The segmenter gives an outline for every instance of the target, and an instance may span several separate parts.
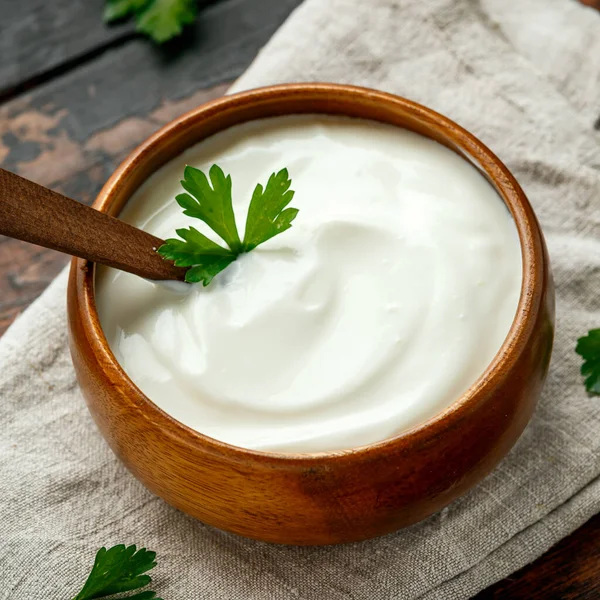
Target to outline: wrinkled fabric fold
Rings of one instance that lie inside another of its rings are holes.
[[[160,597],[170,600],[197,598],[257,599],[462,600],[528,563],[600,510],[600,400],[585,395],[574,346],[577,338],[600,323],[600,132],[593,127],[600,109],[600,14],[569,0],[306,0],[276,34],[233,90],[289,81],[330,81],[364,85],[403,95],[444,113],[475,133],[505,161],[527,193],[546,235],[557,288],[557,321],[555,347],[547,385],[535,416],[513,451],[477,488],[425,522],[377,540],[337,547],[303,548],[273,546],[236,537],[201,524],[166,505],[143,488],[116,459],[98,433],[78,390],[68,352],[65,312],[66,278],[64,272],[0,339],[0,517],[0,599],[21,600],[43,596],[51,600],[74,596],[84,579],[97,547],[130,542],[157,550],[159,565],[153,574]]]

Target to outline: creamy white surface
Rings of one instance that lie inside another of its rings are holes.
[[[141,390],[171,416],[205,434],[242,447],[276,451],[318,452],[349,448],[381,440],[423,422],[445,409],[474,383],[497,353],[514,319],[522,279],[521,252],[514,222],[496,192],[472,166],[445,147],[415,134],[368,121],[312,116],[275,118],[235,127],[190,149],[154,174],[129,202],[121,218],[160,237],[173,237],[174,228],[191,225],[218,240],[202,222],[184,216],[174,199],[186,163],[206,170],[215,162],[232,175],[234,204],[239,232],[243,235],[247,205],[256,182],[265,183],[270,173],[287,166],[296,195],[291,205],[300,210],[292,228],[237,260],[206,288],[199,285],[176,287],[152,283],[120,271],[102,268],[95,287],[102,326],[118,361]]]

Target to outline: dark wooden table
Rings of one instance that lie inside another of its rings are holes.
[[[183,112],[207,100],[222,95],[230,83],[244,71],[259,50],[300,0],[225,0],[205,2],[196,25],[179,40],[159,49],[137,36],[129,23],[107,28],[101,24],[102,0],[0,0],[0,166],[90,204],[108,176],[131,149],[162,125]],[[477,600],[541,600],[600,599],[600,516],[596,517],[531,565],[479,594]],[[0,334],[44,289],[69,260],[64,256],[0,236]],[[581,0],[587,4],[600,6],[600,0]]]

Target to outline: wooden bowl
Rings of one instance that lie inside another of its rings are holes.
[[[414,523],[443,508],[482,479],[514,445],[527,423],[537,402],[548,367],[553,339],[554,295],[547,253],[539,224],[524,193],[503,163],[481,142],[449,119],[406,99],[368,89],[328,84],[291,84],[253,90],[211,101],[168,124],[131,154],[105,185],[93,206],[115,216],[144,180],[168,161],[197,142],[232,125],[259,118],[298,113],[323,113],[372,119],[415,131],[443,144],[475,164],[495,188],[514,216],[522,248],[523,282],[516,316],[507,338],[485,373],[447,409],[422,425],[387,440],[346,451],[309,454],[281,454],[247,450],[207,437],[171,418],[140,391],[116,361],[102,332],[94,300],[94,265],[78,258],[72,261],[68,291],[68,310],[71,352],[80,386],[94,419],[113,451],[145,486],[173,506],[213,526],[245,536],[271,542],[308,545],[350,542],[378,536]]]

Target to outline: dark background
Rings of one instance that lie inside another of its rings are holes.
[[[162,125],[206,100],[222,95],[232,81],[242,73],[277,28],[301,0],[208,0],[201,3],[199,19],[182,37],[159,48],[136,34],[131,21],[109,28],[102,23],[103,0],[0,0],[0,166],[86,203],[91,203],[105,181],[127,153]],[[600,515],[528,567],[478,595],[476,600],[600,600]],[[69,261],[66,256],[0,236],[0,336],[19,313],[27,307]],[[600,6],[600,0],[581,0],[587,4]]]

